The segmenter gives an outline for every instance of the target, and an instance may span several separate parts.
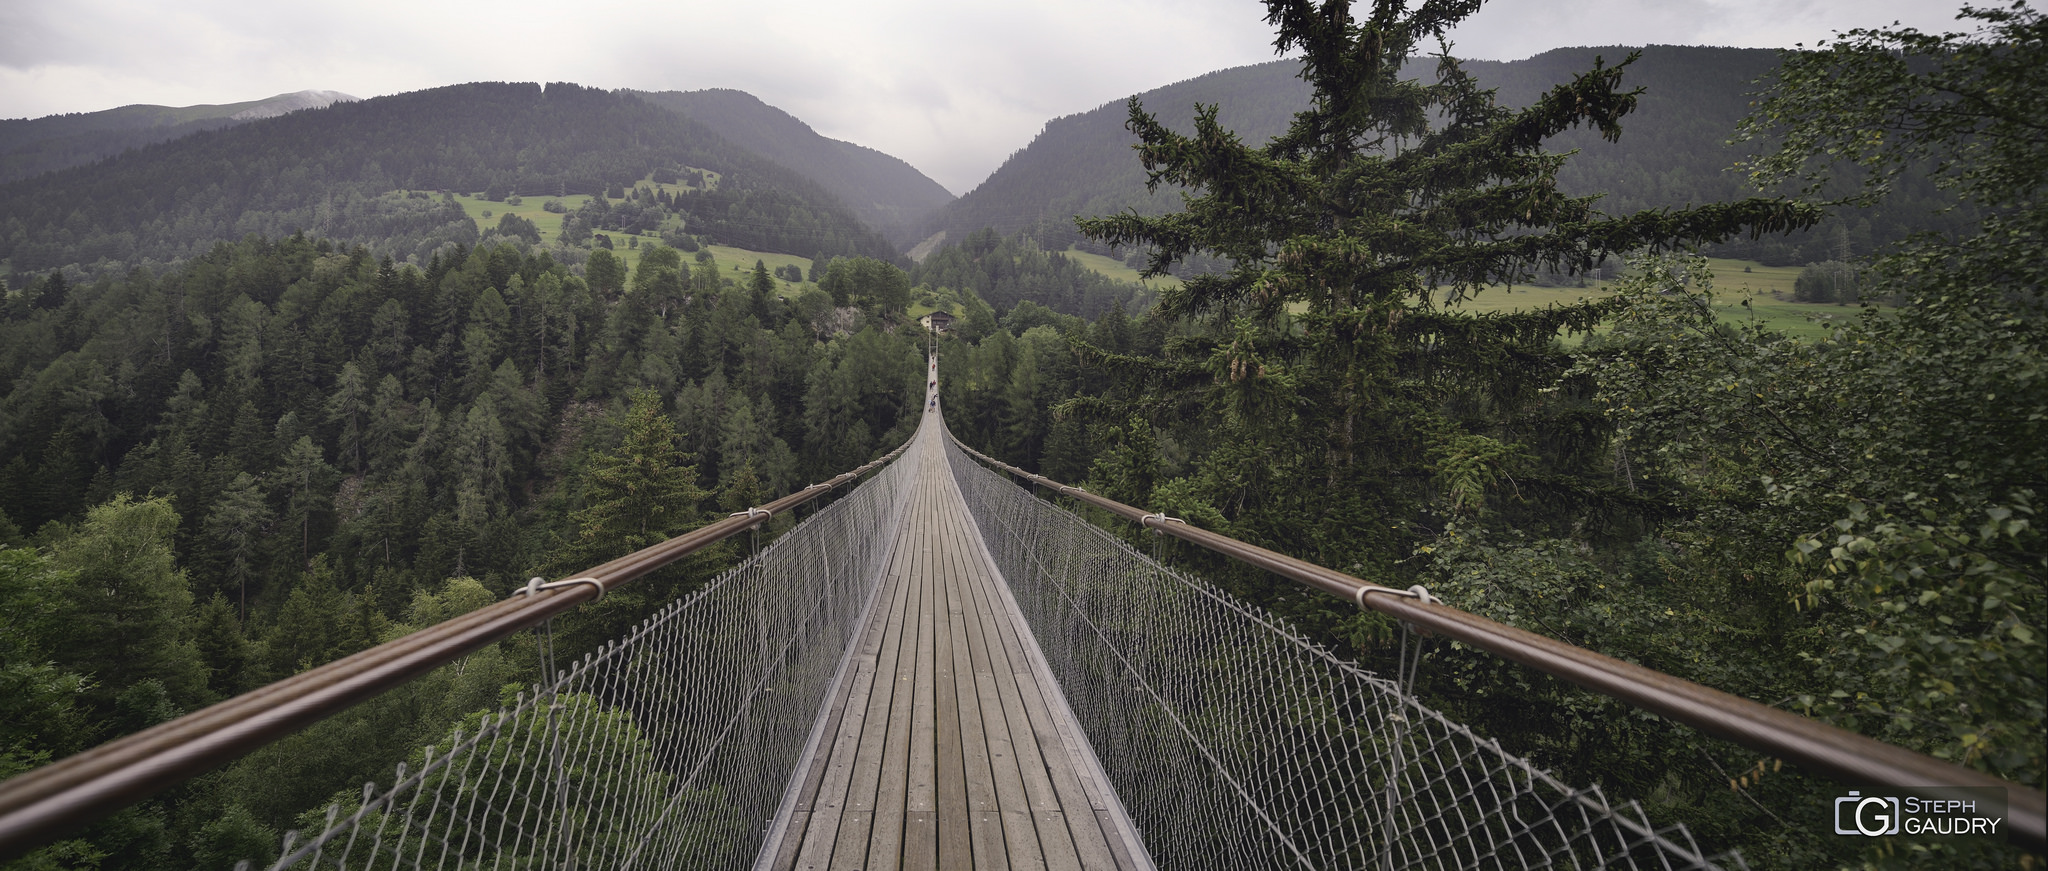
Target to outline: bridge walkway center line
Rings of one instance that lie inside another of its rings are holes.
[[[983,544],[946,463],[942,426],[928,396],[924,423],[914,444],[898,462],[915,463],[915,480],[884,579],[838,678],[810,750],[797,767],[785,816],[774,824],[763,864],[771,869],[1092,869],[1143,871],[1152,866],[1049,673]]]

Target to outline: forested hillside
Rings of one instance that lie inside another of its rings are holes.
[[[280,236],[301,230],[421,263],[448,242],[475,243],[474,225],[426,201],[389,193],[400,190],[557,196],[631,184],[655,172],[705,168],[721,174],[717,190],[692,207],[710,241],[754,245],[806,256],[864,255],[892,259],[890,245],[813,180],[732,144],[702,124],[629,95],[575,86],[485,83],[433,89],[296,113],[161,143],[90,167],[78,167],[0,186],[0,258],[9,261],[18,287],[29,277],[60,266],[102,273],[197,256],[219,241],[249,234]]]
[[[884,234],[900,250],[922,238],[917,232],[932,212],[954,200],[953,195],[906,162],[873,149],[819,135],[806,123],[739,90],[712,89],[686,92],[639,92],[640,98],[684,114],[718,131],[723,137],[814,180],[845,203],[861,219]]]
[[[1614,215],[1732,200],[1749,194],[1749,179],[1730,168],[1749,151],[1728,146],[1760,80],[1778,64],[1771,50],[1673,46],[1560,48],[1517,62],[1472,61],[1464,66],[1507,107],[1523,107],[1602,57],[1612,64],[1639,50],[1643,56],[1624,74],[1624,86],[1645,88],[1619,139],[1611,143],[1589,128],[1564,132],[1546,146],[1556,151],[1579,151],[1559,172],[1560,188],[1571,195],[1601,194],[1597,208]],[[1054,120],[980,186],[934,216],[926,228],[955,238],[985,226],[1007,233],[1029,229],[1049,247],[1063,248],[1079,239],[1071,230],[1071,217],[1105,215],[1131,208],[1145,215],[1179,210],[1181,198],[1169,187],[1148,195],[1122,101]],[[1308,107],[1309,90],[1291,59],[1213,73],[1136,95],[1169,129],[1190,133],[1196,104],[1217,105],[1221,124],[1252,145],[1263,143],[1286,129],[1294,113]],[[1939,193],[1923,173],[1901,177],[1897,198],[1865,211],[1797,234],[1760,241],[1731,240],[1714,251],[1782,266],[1860,256],[1921,229],[1949,229],[1969,223],[1973,212],[1938,212],[1951,201]],[[1433,59],[1410,61],[1403,74],[1427,79],[1433,75]]]
[[[33,119],[0,119],[0,183],[116,156],[128,150],[209,130],[355,98],[333,91],[305,91],[240,103],[178,107],[132,105],[97,112],[65,114]]]
[[[976,302],[1006,314],[1028,303],[1065,314],[1094,318],[1114,308],[1138,313],[1151,305],[1150,292],[1139,285],[1112,280],[1071,260],[1058,251],[1046,251],[1028,234],[998,236],[994,230],[984,228],[938,250],[911,269],[911,280],[918,285],[971,290],[978,297]],[[955,315],[966,317],[969,313],[955,311]]]
[[[77,285],[52,277],[12,299],[0,324],[0,367],[15,374],[0,405],[0,778],[500,598],[529,577],[579,570],[858,465],[907,438],[920,417],[922,331],[904,324],[902,271],[872,258],[836,261],[824,270],[851,277],[784,301],[762,268],[739,280],[709,256],[647,249],[629,277],[605,250],[594,253],[588,280],[512,244],[454,250],[418,269],[322,240],[299,236],[221,244],[160,277],[139,271]],[[271,848],[296,815],[375,778],[465,714],[495,705],[501,686],[530,678],[537,660],[523,638],[117,817],[61,848],[105,855],[109,867],[218,867]],[[575,655],[720,567],[720,553],[615,593],[556,628],[565,657]]]
[[[1180,199],[1170,191],[1147,194],[1144,173],[1131,147],[1137,141],[1123,126],[1123,103],[1119,101],[1090,111],[1050,120],[1029,145],[1014,154],[980,185],[933,216],[926,224],[927,232],[945,232],[951,241],[983,228],[993,228],[1003,235],[1031,229],[1050,247],[1061,248],[1078,237],[1072,230],[1072,216],[1110,214],[1130,207],[1148,215],[1179,209]],[[1306,107],[1309,92],[1296,76],[1298,62],[1285,60],[1215,72],[1138,95],[1149,106],[1157,107],[1163,122],[1176,129],[1189,130],[1195,103],[1221,105],[1224,124],[1249,140],[1261,142],[1285,128],[1292,114]]]

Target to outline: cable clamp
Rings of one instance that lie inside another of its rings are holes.
[[[750,519],[757,516],[772,519],[773,515],[772,511],[761,507],[749,507],[745,512],[735,512],[728,515],[730,517],[737,517],[744,516]]]
[[[1150,521],[1158,521],[1162,526],[1168,522],[1186,525],[1186,522],[1182,519],[1166,515],[1163,512],[1143,515],[1139,521],[1142,526],[1150,528]]]
[[[1429,593],[1423,585],[1416,584],[1405,590],[1401,590],[1377,585],[1367,584],[1359,587],[1354,595],[1355,604],[1362,609],[1366,607],[1365,600],[1367,595],[1377,593],[1415,599],[1426,604],[1441,604],[1441,600]]]
[[[525,587],[514,591],[512,595],[533,595],[544,590],[566,588],[586,584],[593,586],[597,591],[597,597],[591,601],[601,599],[605,592],[605,587],[598,579],[589,577],[574,578],[545,584],[542,577],[531,577]]]
[[[1079,486],[1059,485],[1060,492],[1067,492],[1069,491],[1077,493],[1087,494],[1089,492]]]

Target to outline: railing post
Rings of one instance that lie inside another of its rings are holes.
[[[1410,622],[1400,621],[1402,635],[1394,681],[1397,691],[1395,701],[1398,707],[1393,716],[1391,748],[1392,756],[1385,789],[1381,844],[1381,866],[1389,871],[1395,867],[1393,850],[1396,836],[1396,821],[1400,804],[1400,785],[1407,769],[1407,740],[1409,729],[1410,706],[1420,704],[1417,682],[1422,653],[1422,633]],[[1410,590],[1426,601],[1435,601],[1420,585]]]

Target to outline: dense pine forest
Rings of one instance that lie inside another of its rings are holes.
[[[142,271],[73,286],[54,276],[12,298],[0,335],[0,364],[20,376],[0,406],[0,593],[7,688],[0,699],[0,775],[14,773],[501,598],[528,577],[580,569],[852,467],[905,440],[918,420],[922,331],[903,329],[909,284],[895,266],[863,258],[826,263],[827,285],[785,300],[763,268],[726,279],[715,259],[662,247],[644,252],[630,277],[597,251],[585,276],[510,244],[461,250],[416,269],[323,240],[297,236],[223,244],[159,278]],[[269,851],[296,814],[373,778],[536,667],[502,651],[413,687],[194,786],[127,812],[64,849],[113,867],[233,865],[227,846]],[[724,564],[715,553],[592,608],[563,626],[563,656],[574,656]]]

